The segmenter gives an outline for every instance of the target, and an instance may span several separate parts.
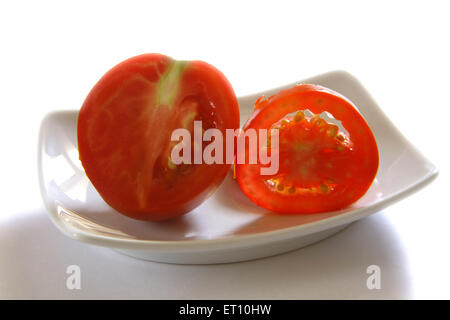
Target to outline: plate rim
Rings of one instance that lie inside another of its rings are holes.
[[[150,240],[115,237],[92,233],[76,228],[72,228],[63,221],[54,200],[48,196],[44,183],[42,166],[45,126],[49,120],[61,114],[78,116],[79,110],[58,110],[47,113],[41,122],[38,138],[38,149],[37,156],[39,188],[47,212],[51,220],[63,234],[75,240],[100,246],[124,249],[151,249],[155,250],[166,249],[203,249],[212,245],[219,246],[230,246],[238,244],[258,244],[289,239],[304,236],[336,227],[353,222],[383,209],[422,189],[432,182],[439,175],[439,170],[413,145],[403,135],[391,121],[390,124],[406,145],[416,151],[430,167],[430,171],[419,180],[381,201],[369,206],[356,208],[347,212],[323,219],[304,224],[292,226],[274,230],[249,234],[244,234],[207,239],[175,240]],[[299,81],[285,85],[238,97],[238,100],[250,99],[265,92],[279,90],[293,85]],[[340,74],[350,77],[365,89],[358,79],[346,71],[336,70],[316,75],[311,78],[334,74]],[[376,105],[377,111],[384,115],[383,111]],[[344,209],[335,212],[348,210]]]

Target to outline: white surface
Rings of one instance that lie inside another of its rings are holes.
[[[0,298],[13,298],[322,298],[450,298],[448,271],[450,267],[448,190],[450,155],[447,149],[449,112],[448,87],[450,45],[447,40],[450,27],[446,2],[379,1],[370,5],[359,1],[284,3],[233,4],[163,3],[152,5],[141,2],[98,2],[97,3],[17,2],[0,4],[0,92],[2,116],[0,131],[2,179],[2,209],[0,213]],[[271,258],[236,264],[205,266],[176,266],[136,260],[102,248],[85,245],[66,238],[51,224],[42,206],[37,184],[36,161],[37,135],[40,122],[46,113],[53,110],[79,108],[91,87],[108,68],[127,57],[144,52],[161,52],[179,59],[203,59],[225,72],[239,96],[331,70],[345,69],[359,78],[391,120],[412,143],[440,169],[440,176],[429,187],[383,211],[358,222],[331,238],[303,249]],[[82,272],[82,290],[69,291],[65,286],[67,265],[78,264]],[[382,290],[366,289],[366,267],[372,264],[380,265],[382,275]]]
[[[371,96],[358,80],[346,72],[338,71],[327,73],[298,81],[322,85],[338,92],[351,100],[368,122],[377,141],[380,157],[380,165],[374,182],[366,194],[354,204],[342,210],[311,215],[275,215],[255,205],[242,194],[230,173],[215,194],[185,216],[162,223],[145,223],[124,217],[105,203],[88,179],[80,162],[77,147],[77,123],[78,111],[58,111],[50,113],[42,122],[39,135],[38,166],[40,186],[45,205],[52,220],[59,229],[69,237],[82,242],[118,249],[128,255],[152,261],[188,264],[228,263],[260,258],[291,251],[321,240],[339,231],[350,223],[377,212],[423,188],[436,178],[437,169],[405,139],[378,107]],[[296,83],[237,98],[243,123],[252,114],[254,102],[263,95],[270,96],[284,89],[293,87]]]

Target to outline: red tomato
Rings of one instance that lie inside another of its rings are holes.
[[[175,165],[170,158],[172,148],[177,142],[170,141],[173,129],[182,128],[192,131],[194,120],[201,120],[203,129],[218,128],[225,136],[225,128],[235,129],[239,127],[239,113],[237,100],[231,85],[221,72],[209,64],[199,61],[178,61],[159,54],[144,54],[124,61],[110,70],[101,78],[88,95],[80,111],[78,121],[78,144],[80,159],[88,177],[103,199],[112,207],[123,214],[136,219],[145,220],[165,220],[188,212],[203,202],[216,188],[221,182],[229,169],[228,164],[185,164]]]
[[[244,126],[244,132],[250,129],[279,129],[279,147],[272,145],[271,153],[279,155],[279,171],[274,175],[260,175],[261,164],[237,164],[235,169],[237,181],[243,192],[257,205],[279,213],[316,213],[341,209],[353,203],[365,194],[375,178],[379,162],[378,150],[374,136],[366,122],[351,102],[341,95],[329,89],[316,85],[302,84],[280,92],[265,100],[260,98],[255,105],[255,111]],[[325,111],[343,124],[343,128],[330,117],[320,116]],[[246,153],[254,151],[247,143]],[[308,115],[303,110],[309,110],[312,114]]]

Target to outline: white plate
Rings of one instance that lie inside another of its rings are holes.
[[[345,210],[320,214],[284,216],[272,214],[250,202],[241,192],[229,175],[213,196],[196,209],[184,216],[171,221],[157,223],[137,221],[118,214],[103,201],[87,178],[78,158],[76,133],[77,111],[60,111],[49,114],[42,122],[39,140],[38,162],[41,193],[50,218],[63,233],[76,240],[111,248],[131,256],[154,261],[187,264],[223,263],[248,260],[278,254],[299,248],[325,238],[339,231],[352,222],[376,212],[424,187],[437,176],[437,169],[408,142],[393,125],[358,81],[347,72],[338,71],[317,76],[303,81],[323,85],[343,94],[356,104],[374,132],[380,150],[380,168],[374,183],[366,195],[353,205]],[[243,122],[252,113],[254,101],[263,94],[270,95],[295,84],[284,86],[238,99]]]

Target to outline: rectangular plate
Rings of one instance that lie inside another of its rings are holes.
[[[295,249],[333,234],[350,223],[382,209],[422,188],[437,176],[438,170],[408,142],[384,114],[358,80],[346,72],[335,71],[304,80],[302,82],[318,84],[336,91],[347,97],[355,104],[370,126],[378,143],[380,155],[380,166],[376,179],[366,195],[350,207],[340,211],[309,215],[276,215],[256,206],[245,197],[229,175],[214,195],[200,206],[184,216],[170,221],[154,223],[133,220],[118,213],[104,202],[88,179],[78,158],[77,139],[77,121],[78,111],[60,111],[49,114],[42,122],[39,140],[38,164],[41,193],[51,219],[65,234],[76,240],[117,249],[126,254],[150,260],[178,263],[214,263],[247,260],[271,255]],[[241,114],[241,119],[245,121],[252,114],[254,101],[262,95],[269,96],[283,89],[292,87],[295,83],[238,98]]]

